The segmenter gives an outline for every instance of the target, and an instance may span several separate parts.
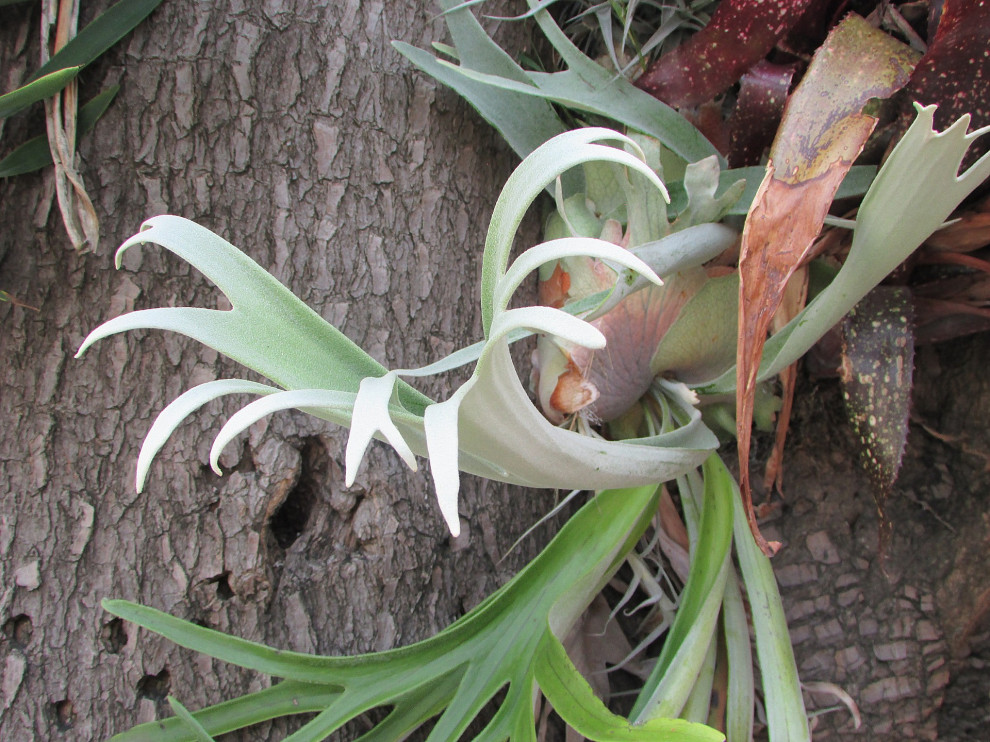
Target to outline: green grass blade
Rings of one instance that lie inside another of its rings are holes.
[[[701,514],[697,542],[691,552],[692,559],[687,582],[675,618],[656,663],[629,716],[639,722],[655,716],[679,715],[688,698],[703,664],[716,624],[729,565],[729,551],[732,541],[733,491],[723,478],[717,475],[722,464],[717,455],[712,455],[704,462],[704,501],[700,504]]]
[[[722,607],[722,614],[728,669],[728,681],[726,711],[726,737],[734,742],[751,742],[753,737],[754,701],[754,687],[753,664],[748,620],[735,569],[729,570]]]
[[[632,724],[629,720],[611,713],[595,694],[588,683],[572,663],[560,641],[549,633],[542,642],[537,658],[536,679],[549,702],[561,717],[566,719],[569,726],[586,738],[598,742],[652,742],[668,740],[672,742],[716,742],[724,739],[722,734],[707,726],[678,719],[653,719],[641,724]]]
[[[122,0],[105,11],[84,28],[45,64],[34,73],[30,80],[36,80],[52,71],[67,67],[80,67],[88,65],[129,33],[155,9],[163,0]]]
[[[39,78],[35,78],[28,83],[10,92],[0,96],[0,118],[6,118],[24,109],[32,104],[53,96],[61,90],[75,78],[81,68],[77,66],[70,66],[65,68],[57,67],[48,74]]]
[[[215,740],[199,722],[175,697],[170,695],[167,700],[175,715],[182,721],[184,725],[193,736],[194,742],[215,742]]]
[[[0,161],[0,177],[10,177],[36,171],[52,164],[52,160],[47,136],[38,136],[29,140],[14,150]],[[120,85],[114,85],[95,97],[80,108],[77,120],[77,130],[80,137],[91,131],[96,122],[105,112],[120,89]]]
[[[216,736],[276,718],[302,713],[309,713],[327,708],[339,697],[340,691],[329,686],[285,681],[264,690],[249,694],[233,700],[205,708],[192,715],[207,733]],[[175,717],[142,724],[112,738],[110,742],[186,742],[191,739],[189,727],[179,718]]]
[[[709,641],[709,645],[695,683],[681,713],[681,718],[694,722],[703,723],[708,720],[711,706],[717,650],[717,633],[713,633]]]
[[[757,655],[763,680],[764,702],[771,742],[809,742],[811,737],[792,646],[782,603],[771,563],[753,539],[741,502],[737,485],[720,461],[720,465],[715,473],[724,486],[732,488],[734,506],[733,525],[740,568],[749,601],[752,625],[755,633]]]

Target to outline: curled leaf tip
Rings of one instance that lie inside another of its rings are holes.
[[[463,398],[474,384],[476,376],[463,385],[451,398],[444,402],[432,405],[426,409],[423,421],[433,480],[440,510],[451,534],[455,539],[460,533],[460,523],[458,511],[458,498],[460,481],[458,463],[459,456],[458,441],[458,415]]]
[[[345,484],[350,487],[355,479],[358,468],[373,437],[380,433],[412,471],[416,471],[417,466],[414,454],[391,418],[389,408],[398,375],[393,371],[379,377],[367,377],[361,381],[351,417],[351,429],[345,452]]]

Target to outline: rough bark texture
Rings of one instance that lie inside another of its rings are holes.
[[[112,271],[112,249],[150,215],[168,212],[194,218],[237,244],[376,357],[391,365],[422,365],[479,335],[475,288],[484,224],[514,157],[467,107],[405,64],[387,43],[394,37],[422,46],[443,33],[430,7],[354,0],[346,3],[258,0],[209,3],[169,0],[127,40],[83,75],[84,100],[113,81],[124,84],[118,100],[81,148],[85,176],[103,223],[98,254],[73,255],[50,203],[51,176],[28,176],[0,184],[0,286],[40,311],[0,304],[0,358],[4,359],[0,420],[0,740],[97,739],[168,712],[163,701],[169,691],[193,708],[257,687],[266,680],[210,662],[111,619],[98,606],[103,597],[130,598],[239,635],[291,649],[335,653],[383,649],[431,635],[487,595],[536,550],[536,540],[499,562],[518,533],[550,506],[552,495],[470,480],[463,489],[464,537],[448,539],[424,473],[410,474],[384,447],[374,447],[354,489],[342,487],[343,435],[304,415],[279,415],[256,427],[225,454],[222,480],[203,467],[212,434],[235,406],[214,404],[184,427],[162,452],[144,496],[135,496],[131,479],[139,443],[157,411],[191,384],[243,372],[185,338],[148,332],[103,341],[78,362],[71,357],[87,330],[131,307],[217,303],[218,293],[192,269],[150,247],[128,253],[122,272]],[[865,475],[859,473],[836,389],[805,386],[786,465],[788,502],[770,526],[787,546],[776,561],[805,680],[838,682],[860,702],[865,724],[857,733],[843,712],[823,718],[815,739],[974,739],[986,727],[988,566],[987,429],[990,402],[985,338],[919,355],[918,420],[912,432],[904,471],[888,507],[896,529],[885,576],[876,561],[876,519]],[[5,90],[36,52],[34,5],[0,8],[0,82]],[[38,120],[12,120],[5,148]],[[85,21],[109,2],[85,3]],[[244,738],[267,739],[274,731],[262,728]],[[425,391],[441,396],[443,379]]]
[[[990,382],[985,373],[990,341],[986,335],[923,348],[917,358],[913,420],[901,475],[887,503],[894,536],[882,565],[878,556],[878,519],[868,476],[856,462],[857,453],[836,382],[805,384],[798,392],[799,405],[785,462],[787,500],[766,535],[783,540],[786,546],[774,560],[803,682],[835,682],[857,701],[864,721],[858,730],[844,709],[819,718],[814,740],[881,739],[973,741],[983,739],[990,724],[990,676],[985,669],[990,658],[990,505],[988,501],[990,442],[986,421],[990,415]],[[810,699],[819,708],[841,704],[835,696],[816,692]]]
[[[197,271],[150,246],[129,253],[120,272],[112,270],[112,250],[150,215],[173,212],[201,222],[239,246],[373,355],[391,366],[420,366],[481,337],[476,288],[487,216],[515,160],[493,131],[453,95],[411,69],[388,44],[394,37],[423,47],[444,34],[429,5],[358,1],[342,3],[168,0],[128,39],[84,75],[84,100],[113,81],[124,85],[112,109],[80,147],[87,182],[103,223],[99,253],[75,256],[50,205],[51,176],[27,176],[0,184],[0,276],[4,288],[40,312],[0,304],[0,357],[4,358],[0,445],[0,621],[7,630],[0,644],[0,740],[98,739],[168,711],[163,699],[169,691],[193,708],[260,686],[264,679],[222,668],[113,620],[99,608],[102,597],[130,598],[242,636],[297,650],[337,653],[383,649],[430,636],[495,589],[540,546],[533,540],[500,563],[515,538],[552,505],[554,496],[468,480],[462,494],[463,536],[452,543],[435,506],[427,472],[409,473],[392,453],[374,445],[353,489],[344,489],[342,432],[300,414],[275,416],[226,451],[222,479],[203,466],[213,432],[236,405],[212,405],[183,428],[163,451],[144,494],[136,497],[132,480],[138,446],[154,415],[181,391],[201,381],[245,373],[192,341],[163,333],[135,333],[102,342],[78,362],[71,357],[87,331],[127,309],[169,305],[217,306],[218,294]],[[37,12],[31,5],[2,8],[0,49],[28,23],[26,57],[36,58]],[[424,390],[441,396],[450,390],[445,379]],[[110,4],[87,3],[83,21]],[[15,142],[25,126],[14,120],[7,142]]]

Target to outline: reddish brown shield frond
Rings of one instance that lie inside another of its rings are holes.
[[[985,0],[945,0],[940,21],[933,40],[914,72],[907,87],[909,95],[908,106],[916,101],[922,104],[939,104],[934,120],[937,126],[944,128],[964,114],[971,114],[972,128],[979,128],[990,124],[990,55],[987,50],[990,43],[990,3]],[[989,146],[984,139],[975,144],[967,154],[965,162],[973,162]],[[910,118],[915,114],[911,108]]]
[[[852,14],[834,28],[814,58],[802,82],[789,101],[772,149],[767,174],[754,200],[743,231],[740,264],[740,304],[737,355],[737,427],[742,495],[754,536],[766,554],[775,550],[759,533],[752,508],[748,461],[757,375],[767,334],[789,278],[806,258],[822,226],[834,194],[874,128],[877,120],[861,111],[871,98],[886,97],[906,84],[915,56],[909,49]]]
[[[758,165],[765,151],[771,143],[782,115],[796,67],[792,65],[776,65],[762,60],[742,76],[736,105],[729,122],[730,134],[730,148],[728,158],[731,167]]]
[[[752,66],[767,55],[775,45],[798,21],[812,0],[722,0],[707,26],[683,44],[660,58],[636,81],[635,85],[672,106],[696,106],[723,92],[738,80]]]

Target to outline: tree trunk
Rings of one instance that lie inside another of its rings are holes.
[[[421,366],[481,337],[477,282],[487,217],[515,159],[492,130],[453,94],[412,69],[389,45],[393,37],[424,47],[444,32],[431,7],[381,2],[339,3],[169,0],[107,57],[83,74],[83,101],[115,81],[123,90],[80,149],[85,177],[102,222],[102,245],[96,254],[74,255],[51,203],[52,175],[25,176],[0,183],[2,288],[39,311],[0,304],[0,357],[4,358],[0,458],[3,503],[0,515],[0,622],[4,622],[1,740],[97,739],[170,712],[163,699],[170,692],[192,709],[265,684],[267,679],[205,660],[106,615],[99,602],[108,596],[134,600],[254,640],[301,651],[352,653],[403,645],[434,634],[505,581],[542,543],[532,538],[502,561],[519,534],[552,506],[554,494],[519,490],[466,477],[462,493],[463,535],[451,541],[439,513],[427,472],[409,473],[391,451],[374,444],[353,488],[343,487],[344,432],[301,414],[278,415],[254,428],[226,451],[222,479],[203,466],[212,436],[237,405],[214,404],[183,427],[162,452],[143,495],[134,493],[133,474],[138,447],[155,414],[185,388],[213,378],[243,376],[245,371],[185,337],[154,332],[132,333],[99,343],[79,361],[72,356],[87,331],[124,310],[170,305],[217,306],[224,298],[197,272],[150,245],[128,253],[121,271],[113,271],[113,249],[151,215],[171,213],[194,219],[235,243],[375,357],[391,367]],[[31,41],[21,56],[36,65],[37,10],[24,6],[1,9],[3,50],[23,31]],[[439,397],[450,392],[443,378],[423,390]],[[109,2],[85,4],[81,26]],[[15,142],[25,126],[16,119],[6,141]]]
[[[204,464],[213,434],[237,405],[214,403],[183,426],[160,454],[143,496],[134,494],[133,469],[140,443],[157,411],[192,384],[245,372],[189,339],[155,332],[132,333],[101,342],[78,361],[72,357],[83,336],[103,320],[134,308],[176,305],[219,306],[224,299],[201,275],[151,245],[128,252],[121,272],[112,270],[112,250],[150,216],[168,212],[194,219],[235,243],[374,356],[391,367],[422,365],[480,337],[477,285],[485,226],[499,188],[516,161],[494,132],[450,92],[413,70],[388,44],[395,37],[422,47],[445,35],[432,7],[356,0],[347,3],[247,0],[214,3],[168,0],[130,37],[82,75],[83,100],[116,81],[124,86],[114,105],[80,147],[83,172],[102,222],[100,250],[83,256],[71,251],[52,202],[51,173],[0,182],[0,287],[39,311],[0,303],[0,358],[4,358],[0,443],[0,740],[98,739],[170,712],[163,699],[171,692],[192,709],[265,685],[268,679],[207,660],[109,617],[99,606],[103,597],[129,598],[240,636],[299,651],[350,653],[407,644],[435,633],[504,582],[543,543],[535,537],[501,561],[520,532],[550,508],[554,496],[464,477],[461,539],[450,540],[436,507],[427,473],[409,473],[385,447],[373,446],[353,488],[343,487],[343,432],[301,414],[280,414],[252,428],[221,458],[227,475],[218,479]],[[815,739],[935,738],[959,739],[960,705],[938,708],[960,688],[985,704],[987,679],[964,660],[968,642],[985,656],[987,522],[985,452],[990,387],[980,376],[987,342],[973,341],[958,348],[920,354],[919,416],[928,427],[913,429],[904,475],[889,507],[896,531],[885,577],[876,560],[876,520],[866,478],[859,473],[835,389],[805,387],[787,460],[787,502],[767,533],[787,543],[776,562],[805,681],[835,681],[861,703],[865,725],[856,733],[844,712],[825,718]],[[8,73],[36,66],[38,17],[33,4],[0,8],[0,90],[15,86]],[[34,113],[10,121],[4,148],[43,128]],[[443,378],[423,390],[441,398],[452,388]],[[86,3],[82,24],[111,3]],[[267,740],[274,732],[265,727],[242,737]]]

